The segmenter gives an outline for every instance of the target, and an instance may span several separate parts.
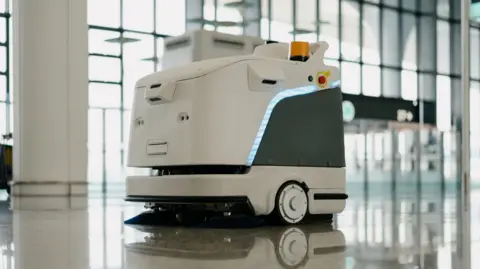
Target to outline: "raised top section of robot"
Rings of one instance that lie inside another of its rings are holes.
[[[319,89],[326,89],[335,87],[339,85],[339,71],[337,67],[324,65],[324,55],[329,46],[328,43],[322,41],[314,43],[296,41],[289,43],[268,43],[256,47],[253,55],[227,57],[200,61],[154,73],[144,77],[137,82],[137,87],[147,87],[161,83],[159,87],[147,93],[151,96],[152,103],[165,102],[171,101],[173,97],[173,91],[172,83],[206,75],[224,67],[240,63],[244,63],[248,65],[249,78],[254,75],[265,80],[263,85],[251,85],[253,90],[263,88],[266,90],[272,90],[291,89],[308,86],[315,86]],[[158,94],[163,91],[165,94]]]
[[[344,167],[343,122],[338,67],[324,65],[324,54],[328,47],[327,42],[292,42],[288,43],[268,43],[256,47],[253,55],[246,55],[204,60],[154,73],[140,79],[136,85],[132,115],[128,162],[129,166],[155,168],[192,165],[275,165],[319,167]]]

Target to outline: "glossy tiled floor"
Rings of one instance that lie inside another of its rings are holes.
[[[11,213],[6,202],[0,204],[0,269],[49,269],[122,268],[135,269],[139,268],[172,269],[203,268],[251,269],[258,268],[309,268],[348,269],[353,268],[390,269],[401,268],[462,269],[461,222],[457,216],[457,197],[454,192],[441,194],[436,193],[421,195],[406,192],[381,196],[353,195],[344,213],[340,214],[332,226],[321,223],[290,227],[264,227],[248,229],[188,229],[177,227],[159,227],[153,228],[125,226],[122,221],[142,211],[141,207],[124,204],[121,200],[107,199],[91,199],[89,210],[53,211],[23,211]],[[473,191],[472,196],[471,253],[480,253],[480,229],[475,228],[480,222],[480,191]],[[480,255],[472,255],[471,268],[480,268]]]

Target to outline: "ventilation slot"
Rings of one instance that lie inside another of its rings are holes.
[[[338,253],[345,252],[346,250],[346,246],[333,246],[331,247],[319,248],[315,248],[313,252],[314,252],[314,255],[322,255]]]
[[[167,142],[163,141],[148,141],[147,144],[147,154],[150,155],[166,155],[167,153]]]
[[[245,42],[230,40],[222,39],[218,38],[214,38],[213,41],[214,44],[219,45],[234,46],[239,48],[243,48],[245,44],[243,43]]]
[[[148,143],[147,141],[148,145],[165,145],[168,143],[164,141],[148,141]]]
[[[262,84],[273,85],[274,85],[278,82],[276,80],[272,80],[264,79],[263,81],[262,79]]]
[[[157,97],[153,97],[148,99],[152,102],[157,102],[163,100],[161,98]]]
[[[178,49],[183,47],[187,47],[190,43],[190,38],[183,38],[185,39],[180,39],[172,41],[166,44],[165,47],[168,50],[173,50]]]
[[[158,88],[161,87],[162,84],[161,83],[159,84],[155,84],[151,85],[150,89]]]

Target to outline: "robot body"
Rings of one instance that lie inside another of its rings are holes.
[[[138,81],[135,91],[131,127],[128,162],[128,166],[153,168],[157,175],[151,176],[132,176],[127,178],[127,201],[150,203],[163,208],[177,211],[189,207],[229,212],[241,209],[256,215],[277,214],[284,223],[296,223],[302,221],[307,214],[331,214],[343,211],[347,196],[345,192],[345,163],[343,133],[342,99],[338,81],[339,69],[323,64],[323,54],[329,45],[321,42],[310,45],[311,56],[304,62],[288,60],[288,44],[267,44],[256,48],[255,55],[221,58],[197,62],[146,76]]]

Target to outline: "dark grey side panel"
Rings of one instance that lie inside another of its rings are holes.
[[[308,94],[285,98],[276,105],[272,112],[263,137],[252,165],[298,166],[319,167],[345,167],[344,134],[342,106],[342,95],[340,87]]]

